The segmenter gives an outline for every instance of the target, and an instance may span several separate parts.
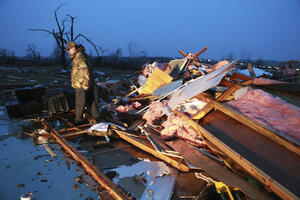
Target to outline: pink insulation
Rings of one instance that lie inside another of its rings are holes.
[[[141,104],[138,102],[133,102],[133,103],[125,105],[119,105],[115,110],[120,113],[124,113],[129,111],[132,110],[137,110],[141,108]]]
[[[230,61],[224,60],[222,61],[220,61],[213,66],[214,70],[216,70],[230,63],[228,62]]]
[[[196,146],[204,146],[205,144],[202,140],[198,132],[197,132],[186,122],[181,118],[180,117],[175,115],[172,115],[168,117],[167,121],[163,122],[162,125],[164,128],[161,132],[161,138],[165,139],[169,139],[177,136],[178,137]]]
[[[150,108],[147,111],[143,116],[143,119],[147,121],[148,123],[153,124],[158,120],[159,120],[162,115],[163,115],[163,111],[162,113],[161,108],[166,106],[166,101],[161,102],[158,100],[159,101],[154,101],[150,104]]]
[[[256,78],[253,80],[253,84],[255,85],[259,85],[274,84],[279,84],[286,83],[288,82],[279,81],[270,79],[262,78]]]
[[[256,121],[261,123],[266,126],[276,130],[282,133],[293,137],[296,141],[300,142],[300,108],[286,102],[282,100],[278,97],[274,97],[268,93],[264,92],[263,90],[257,89],[250,89],[244,96],[239,99],[228,102],[226,104],[242,113],[246,116]]]
[[[228,62],[230,61],[224,60],[222,61],[220,61],[214,65],[213,66],[212,68],[206,70],[207,73],[213,72],[214,71],[230,63]]]

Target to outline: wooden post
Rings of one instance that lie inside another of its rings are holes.
[[[50,129],[50,133],[63,148],[78,162],[79,162],[86,171],[102,186],[107,190],[108,190],[110,194],[114,199],[121,200],[127,200],[132,199],[126,194],[116,185],[107,177],[99,170],[94,165],[90,163],[88,159],[86,158],[81,154],[63,138],[60,135],[60,134],[45,121],[44,120],[40,120],[40,121],[43,125],[45,128]]]

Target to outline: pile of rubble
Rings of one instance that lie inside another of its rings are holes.
[[[183,59],[172,60],[168,63],[145,63],[137,76],[133,76],[126,81],[115,81],[97,82],[99,93],[102,98],[101,107],[103,122],[93,126],[89,123],[85,126],[75,127],[66,116],[73,108],[72,106],[60,110],[56,107],[50,111],[52,119],[61,120],[68,124],[69,128],[57,130],[47,123],[51,118],[40,120],[52,139],[53,138],[83,166],[103,188],[109,191],[114,199],[129,199],[126,193],[119,191],[119,186],[133,197],[137,199],[171,199],[175,188],[178,199],[212,199],[224,197],[223,199],[272,199],[271,192],[283,199],[295,199],[300,198],[299,187],[300,176],[298,172],[300,165],[300,108],[279,97],[275,97],[264,90],[266,86],[271,87],[294,88],[293,92],[299,92],[299,88],[295,84],[258,77],[246,76],[240,73],[236,66],[238,60],[231,62],[225,60],[212,65],[205,64],[198,61],[198,56],[208,48],[204,49],[196,54],[182,52]],[[133,165],[114,169],[120,175],[111,182],[103,173],[96,169],[75,150],[69,147],[65,140],[84,135],[104,137],[107,143],[115,139],[121,139],[163,161],[149,163],[144,160]],[[179,177],[190,172],[195,172],[195,177],[204,182],[201,186],[195,185],[184,194],[180,194],[179,188],[183,186],[178,183]],[[63,103],[52,103],[56,100],[49,98],[45,101],[48,105],[71,105],[66,99]],[[264,189],[258,189],[248,184],[255,177],[257,184],[262,184]],[[134,177],[134,188],[140,188],[138,191],[129,187],[130,177]],[[250,74],[256,70],[248,65]],[[123,175],[124,171],[131,172],[131,175]],[[168,171],[171,166],[172,172]]]

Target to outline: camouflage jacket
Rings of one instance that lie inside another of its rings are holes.
[[[79,51],[80,52],[77,52],[72,61],[72,68],[71,77],[72,87],[76,89],[81,88],[82,88],[85,90],[89,89],[89,88],[92,84],[94,82],[91,69],[90,68],[88,61],[87,55],[83,52]]]

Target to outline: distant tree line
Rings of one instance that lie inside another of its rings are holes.
[[[122,56],[122,48],[118,48],[114,51],[108,51],[107,49],[106,55],[98,56],[94,56],[90,51],[89,58],[94,68],[108,68],[130,70],[140,70],[142,65],[146,63],[160,62],[165,63],[169,62],[173,58],[167,57],[148,57],[146,51],[131,53],[130,56]],[[37,47],[33,44],[28,44],[25,50],[26,51],[26,55],[22,57],[15,56],[14,51],[10,51],[6,49],[0,48],[0,65],[32,66],[61,66],[60,53],[60,48],[54,45],[53,51],[50,56],[46,57],[41,56],[40,52]],[[65,56],[67,65],[69,70],[71,66],[71,61],[66,54]]]
[[[10,51],[4,48],[0,48],[0,61],[1,61],[7,64],[14,64],[16,63],[16,59],[14,51]]]

